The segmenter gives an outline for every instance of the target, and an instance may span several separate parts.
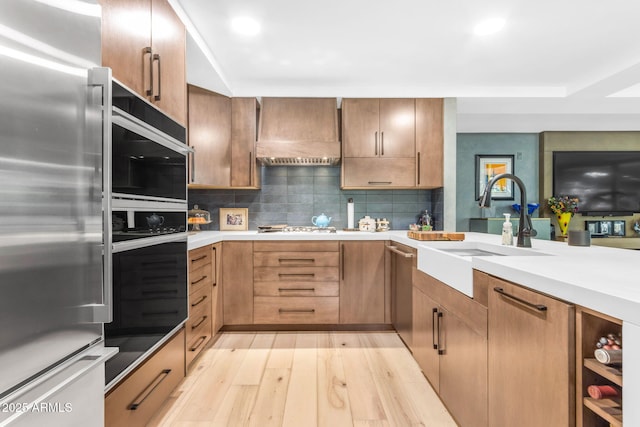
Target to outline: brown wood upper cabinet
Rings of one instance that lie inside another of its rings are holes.
[[[343,131],[343,157],[376,157],[403,158],[415,156],[415,99],[344,99],[342,103]]]
[[[186,33],[184,25],[174,11],[167,0],[99,0],[103,10],[102,21],[102,62],[104,66],[111,67],[115,78],[154,104],[182,125],[187,124],[186,67]]]
[[[188,85],[189,127],[189,144],[195,151],[190,163],[189,184],[190,188],[260,188],[260,174],[255,155],[256,133],[256,124],[258,107],[256,98],[232,98],[192,85]]]
[[[348,98],[342,101],[343,148],[342,163],[342,188],[436,188],[443,186],[443,99],[352,99]]]

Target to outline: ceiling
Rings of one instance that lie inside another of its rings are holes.
[[[546,130],[640,130],[640,2],[626,0],[594,1],[455,0],[451,1],[399,0],[392,2],[365,0],[326,0],[319,2],[287,0],[169,0],[189,29],[187,71],[189,83],[234,96],[422,97],[457,98],[457,132],[538,132]],[[261,32],[254,36],[244,36],[232,32],[230,21],[236,16],[250,16],[260,24]],[[480,22],[495,17],[505,19],[502,31],[482,36],[475,35],[473,29]]]

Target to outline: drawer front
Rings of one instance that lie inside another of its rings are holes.
[[[189,295],[199,291],[203,288],[212,288],[214,280],[212,272],[211,263],[202,267],[196,269],[192,269],[189,274]]]
[[[291,297],[287,298],[279,297],[254,297],[254,324],[337,324],[339,320],[339,297]]]
[[[212,251],[211,246],[207,246],[189,251],[189,271],[193,271],[195,269],[200,268],[208,264],[212,264]]]
[[[211,305],[211,301],[208,300],[200,305],[197,310],[193,311],[185,325],[186,333],[187,351],[189,352],[190,348],[196,339],[203,336],[210,337],[212,330]]]
[[[415,158],[345,158],[343,161],[343,185],[346,187],[375,187],[380,188],[411,187],[415,187],[416,183],[415,168]]]
[[[254,254],[254,267],[314,267],[339,266],[339,252],[310,252],[259,252]]]
[[[339,281],[339,267],[258,267],[254,269],[254,281],[278,281],[283,283],[290,282],[313,282],[318,281],[322,282]]]
[[[294,253],[305,252],[339,252],[339,241],[254,241],[254,252],[290,252]]]
[[[106,427],[131,426],[144,426],[154,414],[155,414],[172,391],[184,377],[185,355],[184,351],[185,333],[183,329],[160,349],[105,397],[105,423]]]
[[[261,296],[288,297],[304,297],[339,296],[339,281],[327,282],[288,281],[287,282],[277,281],[256,281],[254,284],[254,296]]]

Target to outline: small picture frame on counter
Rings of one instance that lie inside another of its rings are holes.
[[[248,230],[248,208],[219,208],[220,224],[220,231],[244,231]]]

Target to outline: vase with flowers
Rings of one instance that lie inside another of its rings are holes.
[[[554,196],[549,198],[547,204],[549,208],[556,216],[561,233],[562,236],[566,236],[570,220],[578,210],[578,205],[579,199],[575,197],[565,196]]]

